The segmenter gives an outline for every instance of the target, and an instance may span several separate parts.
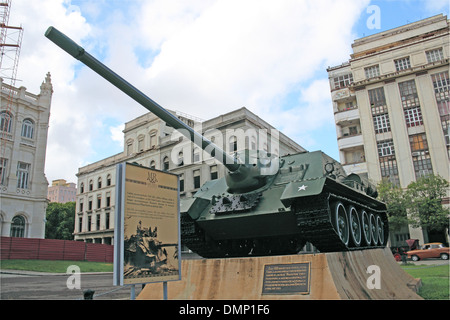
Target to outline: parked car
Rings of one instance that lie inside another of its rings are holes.
[[[407,254],[405,253],[410,249],[406,246],[401,246],[399,247],[391,247],[391,251],[396,261],[402,261],[402,256]]]
[[[436,243],[427,243],[423,245],[421,249],[414,250],[410,251],[407,252],[408,258],[412,260],[413,261],[419,261],[420,259],[433,258],[440,258],[444,260],[448,260],[449,258],[449,248],[444,246],[442,243],[434,242]]]

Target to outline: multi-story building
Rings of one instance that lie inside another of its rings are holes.
[[[78,172],[78,190],[76,203],[75,240],[109,244],[113,243],[114,228],[116,164],[123,162],[133,162],[160,170],[167,170],[180,176],[180,198],[192,196],[206,181],[223,177],[227,169],[220,163],[153,114],[148,113],[125,124],[124,135],[124,152],[80,168]],[[232,153],[244,149],[260,149],[280,155],[291,153],[304,152],[303,148],[260,118],[245,108],[242,108],[206,121],[202,121],[181,113],[171,112],[188,125],[204,135],[218,146],[227,152]]]
[[[56,202],[61,203],[72,202],[76,201],[76,193],[77,191],[75,183],[68,182],[64,179],[52,180],[52,185],[48,187],[48,200],[51,202]]]
[[[419,177],[432,173],[449,179],[450,138],[449,133],[450,116],[449,93],[449,20],[441,14],[403,26],[356,40],[352,43],[353,52],[349,60],[341,65],[328,68],[333,106],[341,161],[348,173],[358,173],[366,176],[375,183],[387,178],[396,185],[405,188]],[[419,239],[422,243],[430,240],[428,234],[416,229],[409,228],[391,238],[393,246],[409,237]]]
[[[48,74],[42,84],[38,95],[27,92],[25,87],[16,88],[8,85],[0,78],[1,93],[0,122],[1,153],[0,158],[0,235],[5,236],[35,238],[45,238],[45,220],[47,204],[47,196],[48,182],[44,173],[45,159],[52,92],[53,92],[50,74]]]

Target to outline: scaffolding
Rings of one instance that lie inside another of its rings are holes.
[[[16,91],[15,87],[18,65],[23,34],[23,27],[9,26],[9,19],[12,0],[0,0],[0,78],[2,78],[1,84],[0,115],[0,136],[1,140],[0,161],[3,162],[7,156],[6,153],[6,148],[8,141],[12,141],[12,110],[13,97]],[[6,97],[6,102],[2,101]]]

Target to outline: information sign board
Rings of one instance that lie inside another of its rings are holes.
[[[180,235],[179,180],[178,175],[128,163],[117,164],[116,189],[114,256],[114,284],[117,285],[172,281],[181,279]]]

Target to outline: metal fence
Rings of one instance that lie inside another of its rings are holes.
[[[26,238],[6,237],[0,237],[0,260],[17,259],[59,260],[87,261],[98,262],[104,262],[113,263],[113,246],[104,244],[88,243],[78,241],[47,239]]]

